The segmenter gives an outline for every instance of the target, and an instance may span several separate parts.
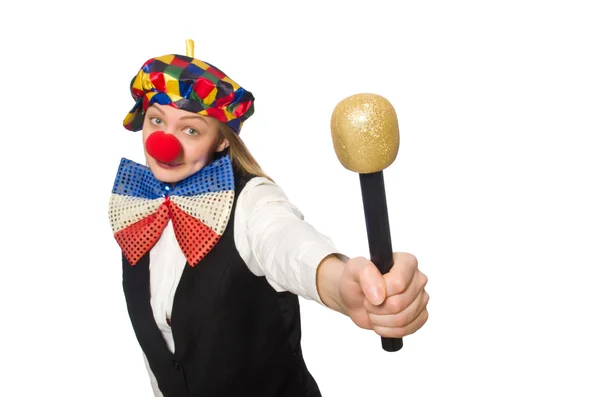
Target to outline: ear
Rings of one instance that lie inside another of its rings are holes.
[[[216,149],[216,152],[221,152],[228,148],[230,144],[229,145],[229,141],[225,138],[222,138],[220,143],[219,144]]]

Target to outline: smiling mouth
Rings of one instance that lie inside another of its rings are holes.
[[[170,169],[174,169],[179,167],[183,165],[183,163],[166,163],[156,160],[156,162],[161,168]]]

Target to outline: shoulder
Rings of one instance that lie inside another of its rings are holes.
[[[254,176],[249,178],[239,193],[239,202],[249,204],[259,205],[275,201],[280,201],[288,202],[289,200],[283,190],[279,185],[265,177],[258,176]]]
[[[276,183],[265,177],[256,176],[250,179],[245,185],[239,193],[236,209],[236,222],[242,222],[249,227],[248,222],[254,226],[259,218],[264,221],[278,219],[291,218],[300,219],[304,218],[302,213],[289,199],[281,187]]]
[[[270,236],[269,231],[276,220],[292,219],[302,219],[302,213],[292,205],[279,185],[265,177],[257,176],[251,176],[239,190],[235,212],[235,219],[233,227],[235,245],[241,257],[251,270],[257,275],[263,274],[257,261],[253,256],[252,251],[262,241]]]

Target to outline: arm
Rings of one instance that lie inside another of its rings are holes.
[[[235,216],[234,235],[236,246],[242,258],[253,273],[258,276],[265,276],[276,291],[288,291],[330,307],[327,303],[323,302],[317,288],[317,269],[325,270],[326,275],[334,275],[329,265],[323,267],[319,265],[332,262],[330,258],[337,258],[336,263],[344,263],[335,256],[343,257],[329,239],[304,220],[302,213],[289,201],[279,186],[265,178],[257,177],[248,182],[243,191],[239,193]],[[324,294],[326,301],[331,302],[330,293]],[[327,284],[333,288],[333,284]]]
[[[321,234],[305,221],[297,208],[290,203],[279,187],[265,178],[253,178],[239,195],[235,218],[234,235],[237,249],[250,270],[257,276],[265,276],[276,291],[289,291],[298,295],[318,302],[349,317],[359,327],[373,330],[381,336],[402,337],[414,332],[424,324],[428,316],[426,308],[429,298],[424,289],[427,279],[419,270],[415,256],[405,253],[394,253],[394,265],[388,274],[382,275],[374,264],[364,257],[348,258],[338,252],[329,239]]]

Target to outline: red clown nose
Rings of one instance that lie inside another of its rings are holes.
[[[181,152],[182,148],[180,143],[176,137],[171,134],[167,134],[163,131],[155,131],[146,139],[146,149],[149,155],[160,162],[169,163],[176,159]]]

